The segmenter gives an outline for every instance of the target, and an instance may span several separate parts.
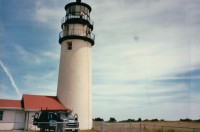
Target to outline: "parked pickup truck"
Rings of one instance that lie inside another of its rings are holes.
[[[47,130],[57,130],[55,131],[59,132],[63,130],[68,130],[78,132],[79,126],[78,118],[77,114],[73,115],[69,112],[63,111],[52,111],[46,110],[39,113],[35,113],[33,123],[33,125],[36,125],[39,129],[40,127],[40,132],[45,132]]]

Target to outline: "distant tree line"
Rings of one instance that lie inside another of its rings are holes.
[[[165,121],[164,119],[159,119],[161,120],[157,119],[150,119],[152,120],[146,119],[142,120],[141,118],[136,119],[138,120],[133,119],[129,119],[120,121],[117,122],[143,122],[141,121],[146,122],[150,122],[148,121],[152,122]],[[192,120],[192,119],[187,118],[185,119],[181,119],[178,121],[187,122],[200,122],[200,119],[196,120]],[[107,121],[105,122],[110,122],[113,123],[118,121],[113,117],[109,117],[111,118]],[[104,119],[99,117],[98,118],[94,118],[93,121],[104,121]]]
[[[155,119],[150,119],[152,120],[146,119],[142,120],[141,118],[136,119],[138,120],[131,119],[120,121],[118,122],[143,122],[141,121],[146,122],[151,121],[151,122],[164,121],[164,119],[159,119],[161,120]]]
[[[117,120],[115,118],[111,117],[110,118],[107,122],[117,122]],[[94,121],[103,121],[105,120],[99,117],[94,119],[92,120]]]
[[[105,120],[99,117],[92,120],[95,121],[103,121]]]
[[[149,121],[164,121],[162,118],[161,120],[155,119],[149,120],[147,119],[143,120],[140,118],[136,119],[138,120],[133,119],[129,119],[120,121],[117,122],[134,122]],[[109,117],[111,118],[106,122],[116,122],[118,121],[113,117]],[[93,121],[104,121],[104,119],[99,117],[98,118],[94,118]]]
[[[185,119],[180,119],[180,121],[185,122],[200,122],[200,119],[196,120],[192,120],[192,119],[187,118]]]

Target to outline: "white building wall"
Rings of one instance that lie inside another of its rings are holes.
[[[23,129],[24,127],[24,120],[25,116],[24,115],[24,111],[22,110],[3,110],[3,119],[4,120],[0,121],[0,130],[8,130],[19,129]]]
[[[27,130],[38,130],[37,126],[33,125],[33,121],[35,113],[40,111],[25,111],[25,117],[26,115],[25,120],[24,129]]]
[[[38,130],[38,128],[37,127],[33,125],[33,116],[34,116],[36,111],[28,111],[20,110],[16,110],[12,109],[14,110],[3,110],[3,119],[4,120],[0,121],[0,130],[23,130],[21,129],[30,130]]]
[[[23,111],[15,111],[15,120],[14,129],[24,129],[24,125],[25,119],[24,121],[25,117],[25,112]]]
[[[62,42],[61,47],[60,65],[59,74],[58,84],[57,95],[60,101],[67,107],[73,110],[73,113],[77,113],[78,115],[78,120],[80,124],[80,129],[83,130],[91,129],[92,127],[92,80],[91,74],[92,76],[91,65],[91,43],[90,43],[86,41],[77,39],[72,39],[74,40],[66,40]],[[80,24],[74,24],[69,26],[70,29],[79,29],[86,30],[86,26],[84,26]],[[67,50],[67,42],[71,42],[70,41],[72,42],[72,50]]]

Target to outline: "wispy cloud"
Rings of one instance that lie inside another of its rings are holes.
[[[15,90],[18,96],[21,96],[22,95],[20,91],[20,90],[16,84],[15,80],[14,80],[12,75],[9,70],[0,59],[0,64],[2,68],[6,74],[9,79],[11,83],[11,84]]]
[[[40,80],[44,80],[49,79],[55,76],[56,72],[54,71],[50,71],[52,72],[44,73],[41,75],[42,74],[36,75],[28,74],[23,77],[25,80],[31,81]]]
[[[102,75],[103,78],[109,78],[121,80],[132,79],[150,79],[169,76],[173,77],[181,73],[191,71],[200,68],[200,61],[197,56],[200,56],[199,48],[200,50],[199,40],[197,35],[200,33],[198,25],[187,24],[189,23],[187,16],[191,14],[197,14],[198,9],[186,10],[195,3],[188,3],[188,1],[176,1],[176,3],[172,3],[169,1],[156,1],[152,0],[147,2],[142,1],[138,2],[134,1],[135,4],[130,4],[129,1],[123,1],[119,0],[115,2],[109,1],[99,3],[97,7],[101,6],[107,10],[107,13],[101,13],[101,10],[97,12],[96,18],[97,18],[95,30],[97,31],[97,43],[94,47],[94,71],[97,71],[101,69],[102,72],[94,72],[94,75]],[[131,8],[121,11],[122,7],[126,7],[131,6]],[[139,36],[139,41],[135,42],[134,36]],[[198,22],[200,18],[192,18],[193,21]],[[117,53],[113,53],[110,49],[114,49]],[[112,15],[116,12],[117,15]],[[110,19],[103,19],[108,18]]]
[[[23,59],[25,61],[31,63],[37,64],[41,64],[42,62],[41,58],[26,50],[21,46],[17,45],[14,46]]]
[[[2,19],[0,19],[0,33],[1,31],[0,38],[0,43],[1,41],[0,48],[0,57],[4,56],[5,51],[3,49],[4,46],[3,41],[5,37],[5,32],[6,34],[5,30],[6,31],[4,26],[4,22],[3,24]]]
[[[200,47],[198,34],[200,34],[199,17],[195,17],[199,15],[199,8],[196,6],[200,4],[197,0],[192,2],[187,0],[179,1],[181,0],[169,1],[151,0],[147,1],[143,0],[139,1],[124,0],[118,0],[116,1],[91,1],[94,5],[94,11],[92,16],[95,20],[96,43],[93,48],[93,97],[95,104],[94,109],[99,109],[95,111],[95,115],[100,115],[103,117],[109,116],[106,111],[113,111],[118,110],[114,116],[125,118],[117,115],[124,115],[124,113],[132,111],[142,115],[148,111],[145,118],[151,117],[153,118],[157,116],[155,111],[162,110],[166,112],[169,115],[164,117],[167,119],[173,119],[177,113],[171,109],[172,105],[179,109],[187,105],[196,106],[190,102],[193,94],[190,90],[198,91],[192,86],[194,82],[190,81],[194,79],[199,80],[199,75],[190,74],[196,70],[200,70]],[[188,108],[178,116],[190,116],[189,112],[191,108]],[[141,105],[145,110],[141,113]],[[109,108],[109,110],[104,111],[104,108]],[[101,112],[107,114],[102,116]],[[130,109],[124,112],[125,108]],[[188,81],[179,81],[183,79]],[[116,107],[112,105],[116,103]],[[136,115],[132,114],[133,118]],[[173,101],[175,99],[177,103]]]
[[[16,95],[16,91],[15,90],[11,90],[11,87],[7,85],[4,85],[1,81],[0,86],[0,99],[16,99],[16,97],[20,99],[22,97],[17,95],[19,94]]]
[[[59,6],[51,6],[55,3],[58,3],[54,1],[47,2],[43,1],[38,1],[37,3],[36,1],[36,5],[33,15],[33,20],[37,22],[37,23],[44,24],[50,29],[56,30],[54,31],[58,33],[59,33],[61,29],[60,27],[61,19],[64,17],[65,13],[64,9],[63,8],[59,8]],[[66,2],[67,4],[67,1]],[[52,4],[49,4],[50,3]]]
[[[60,52],[59,50],[56,50],[52,51],[48,51],[41,53],[43,54],[40,54],[46,58],[54,60],[59,60],[60,55],[59,51]]]
[[[43,72],[41,75],[41,73],[29,74],[28,74],[24,76],[23,75],[24,85],[25,88],[23,90],[24,93],[41,94],[46,95],[48,90],[48,95],[51,94],[49,95],[54,95],[56,94],[57,86],[57,79],[58,75],[57,75],[58,73],[54,71],[50,72],[46,72],[48,73]],[[30,89],[25,89],[28,88]]]
[[[35,20],[39,21],[37,22],[46,23],[54,23],[55,21],[59,21],[63,16],[63,9],[57,8],[58,9],[53,9],[53,10],[49,8],[44,6],[40,6],[40,7],[36,9],[35,16]],[[57,25],[59,25],[58,23]]]

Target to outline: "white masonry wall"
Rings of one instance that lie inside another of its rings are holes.
[[[24,128],[26,130],[39,130],[39,128],[37,126],[33,125],[33,121],[35,113],[37,112],[41,113],[39,111],[35,111],[34,110],[30,111],[25,111],[25,120],[26,118]]]
[[[0,121],[0,130],[11,130],[24,129],[24,125],[25,113],[23,110],[16,110],[12,109],[14,110],[10,109],[12,110],[3,110],[3,119],[4,120]]]
[[[77,39],[72,39],[74,40],[66,40],[62,42],[61,47],[60,65],[59,72],[58,84],[57,95],[60,101],[67,107],[72,109],[74,114],[77,113],[78,115],[78,120],[80,125],[80,129],[83,130],[91,129],[92,127],[92,79],[91,74],[92,76],[91,65],[91,43],[90,43],[86,41]],[[81,24],[74,24],[69,26],[69,28],[74,29],[81,29],[86,30],[86,26],[82,26]],[[67,47],[67,42],[72,42],[72,50],[68,50]]]

